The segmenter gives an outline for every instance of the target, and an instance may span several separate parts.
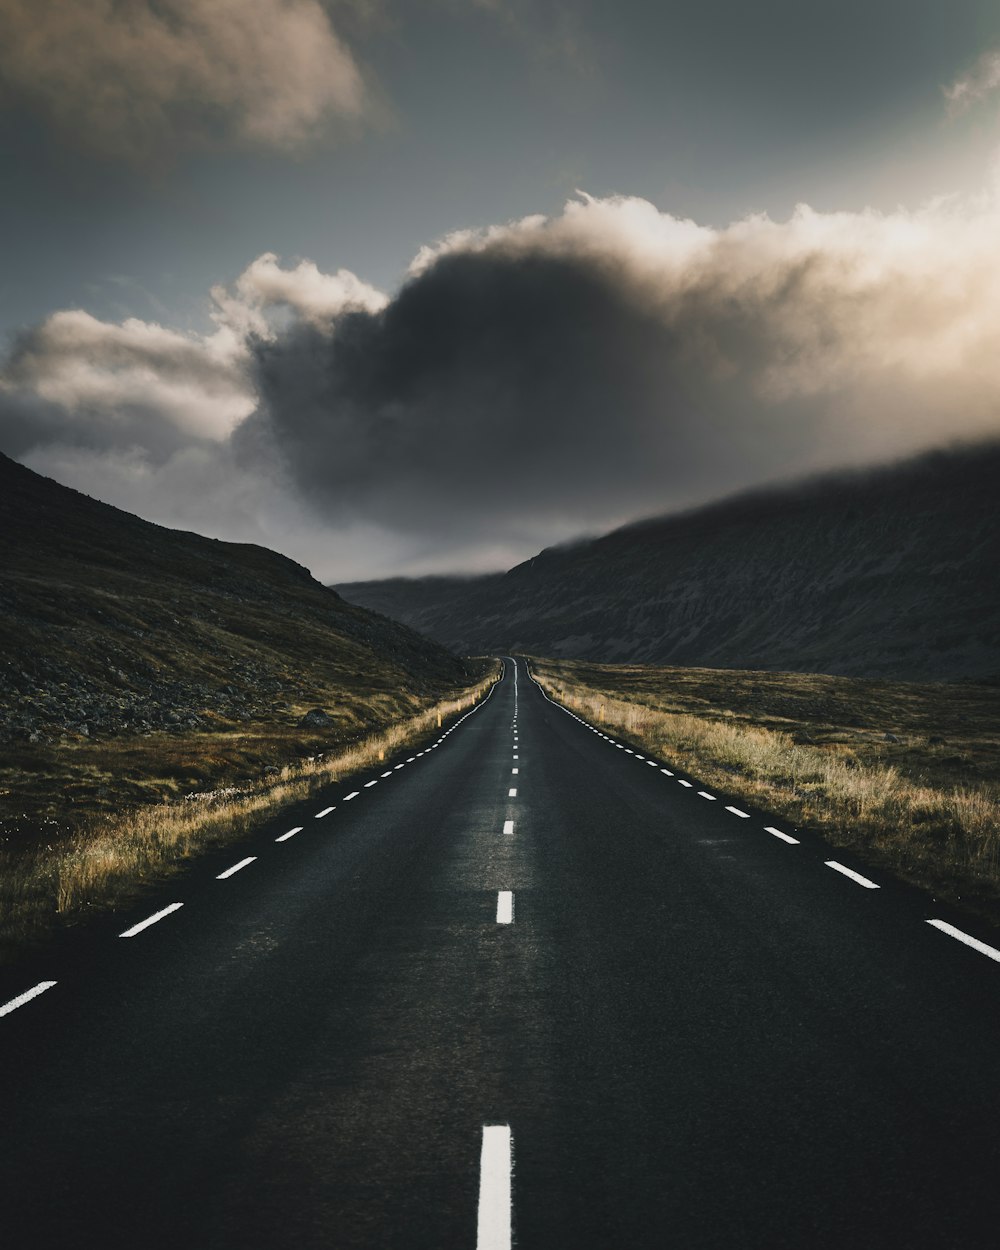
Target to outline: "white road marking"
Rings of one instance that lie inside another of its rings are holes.
[[[413,757],[409,757],[406,761],[406,763],[414,762],[416,757],[415,756]]]
[[[787,843],[796,845],[800,844],[799,840],[773,827],[765,827],[765,831],[782,840]]]
[[[393,771],[396,771],[401,769],[405,767],[405,763],[401,763],[397,765],[396,765]]]
[[[335,806],[329,806],[316,813],[315,816],[316,819],[322,818],[326,816],[335,810]]]
[[[393,770],[390,769],[385,772],[381,774],[381,778],[387,778],[391,776]]]
[[[497,907],[496,922],[499,924],[508,924],[512,923],[513,917],[513,893],[510,891],[499,891],[497,898]]]
[[[257,857],[253,856],[245,858],[218,875],[216,879],[219,880],[227,879],[247,866],[255,861]]]
[[[844,875],[866,888],[871,889],[879,889],[880,887],[876,883],[835,861],[825,861],[825,865],[838,872]]]
[[[512,1150],[510,1125],[484,1125],[482,1133],[476,1250],[510,1250],[512,1242],[511,1194]]]
[[[356,791],[345,796],[343,801],[349,801],[358,796],[360,792]]]
[[[644,761],[645,759],[646,758],[636,753],[635,756],[636,760]]]
[[[670,770],[665,768],[661,768],[660,770],[665,776],[673,777],[674,773]]]
[[[46,991],[56,985],[57,981],[42,981],[23,993],[0,1006],[0,1017],[9,1014]]]
[[[982,954],[995,961],[1000,963],[1000,950],[993,947],[967,934],[946,922],[938,919],[930,919],[925,922],[945,933]],[[0,1014],[3,1014],[3,1009],[0,1009]],[[47,985],[52,983],[42,983]]]
[[[711,801],[716,801],[716,797],[710,793],[703,791],[698,791],[699,796]]]
[[[678,779],[680,785],[684,786],[686,788],[693,788],[693,784],[688,781],[682,779]]]
[[[512,767],[511,771],[512,775],[518,775],[519,771],[519,767]]]
[[[378,784],[378,780],[376,779],[365,783],[363,788],[370,788]]]
[[[657,767],[657,764],[652,760],[648,760],[646,761],[648,766]]]
[[[133,937],[143,930],[159,921],[182,907],[183,903],[178,902],[169,905],[165,908],[143,920],[120,934],[119,937],[124,938],[129,938]]]
[[[517,788],[510,788],[508,792],[508,797],[517,797]]]
[[[512,835],[514,831],[514,820],[505,820],[503,827],[503,835]]]
[[[741,818],[750,819],[749,814],[733,806],[727,806],[725,810]]]
[[[289,839],[299,832],[301,832],[303,827],[296,827],[279,836],[274,840],[277,842],[282,842]]]
[[[512,755],[512,759],[516,760],[519,759],[519,755],[516,753]]]
[[[624,748],[628,754],[635,754],[632,750],[628,748]]]

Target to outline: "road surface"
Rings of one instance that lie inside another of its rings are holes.
[[[549,701],[517,662],[489,698],[428,748],[275,817],[239,846],[200,860],[139,907],[77,933],[45,962],[0,972],[3,1135],[1,1240],[8,1247],[370,1248],[811,1247],[995,1247],[1000,1239],[1000,963],[929,898],[879,879],[825,845],[616,742]]]

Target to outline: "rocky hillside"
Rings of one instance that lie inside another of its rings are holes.
[[[460,651],[502,650],[603,661],[813,672],[920,680],[1000,677],[1000,444],[939,453],[865,474],[841,475],[778,492],[746,495],[689,513],[642,522],[574,547],[548,550],[504,574],[468,579],[399,579],[339,586],[345,598],[387,614]]]
[[[290,560],[260,547],[224,543],[154,525],[52,482],[0,454],[0,740],[10,743],[68,743],[165,731],[183,733],[230,728],[261,720],[293,723],[314,703],[328,709],[330,725],[349,731],[406,711],[467,680],[466,666],[443,648],[403,627],[347,603]]]

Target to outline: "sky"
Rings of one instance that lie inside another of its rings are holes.
[[[0,0],[0,450],[70,486],[161,523],[283,550],[326,581],[510,567],[547,545],[758,486],[1000,434],[1000,11],[987,1],[844,0],[836,6],[777,0],[619,0],[74,0]]]

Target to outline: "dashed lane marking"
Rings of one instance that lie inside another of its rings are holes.
[[[517,789],[512,787],[508,792],[508,797],[513,798],[517,796]]]
[[[708,792],[704,791],[698,791],[699,796],[711,801],[716,801],[716,796]]]
[[[57,981],[42,981],[23,993],[0,1006],[0,1017],[11,1013],[56,985]]]
[[[799,840],[778,829],[773,827],[766,826],[764,830],[788,844],[799,845]]]
[[[296,827],[275,838],[275,842],[282,842],[289,839],[299,832],[301,832],[303,827]]]
[[[505,1124],[483,1125],[480,1167],[480,1178],[477,1219],[477,1250],[510,1250],[512,1242],[511,1181],[512,1145],[510,1125]]]
[[[511,771],[512,775],[518,775],[519,773],[519,768],[515,766],[514,768],[513,766]]]
[[[691,782],[681,779],[677,779],[680,785],[686,788],[694,788]]]
[[[824,861],[826,866],[838,872],[854,881],[858,884],[869,889],[880,889],[879,885],[869,879],[858,873],[835,861]]]
[[[660,772],[669,777],[673,777],[674,773],[670,770],[666,768],[661,767]]]
[[[142,931],[183,907],[183,903],[177,902],[171,904],[150,916],[118,935],[122,938],[132,938]]]
[[[370,788],[378,784],[378,780],[375,779],[365,783],[363,788]]]
[[[503,827],[503,835],[513,835],[514,831],[514,821],[511,819],[505,821]]]
[[[741,818],[748,819],[750,818],[749,813],[746,812],[733,806],[726,806],[725,810]]]
[[[257,856],[251,856],[245,858],[232,866],[223,872],[217,875],[217,880],[224,880],[234,875],[256,860]]]
[[[496,922],[499,924],[511,924],[513,920],[513,893],[510,891],[499,891],[497,897],[497,905]]]
[[[940,919],[928,919],[926,923],[995,961],[1000,963],[1000,950],[981,941]],[[0,1014],[3,1014],[3,1009],[0,1009]]]
[[[323,818],[335,810],[335,806],[329,806],[316,813],[314,818],[317,819]]]
[[[344,797],[344,802],[349,801],[354,799],[352,798],[358,797],[360,793],[359,791],[355,791],[350,793]]]

